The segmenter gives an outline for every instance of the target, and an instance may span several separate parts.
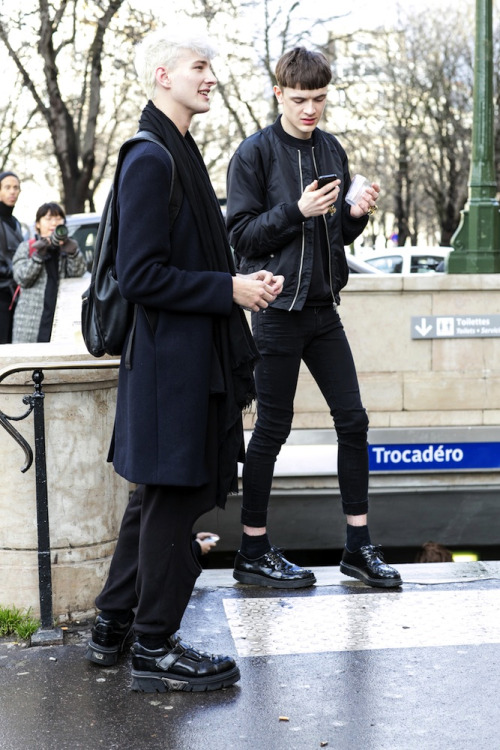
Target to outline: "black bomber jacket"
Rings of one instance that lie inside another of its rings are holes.
[[[230,242],[234,250],[238,272],[251,273],[263,268],[285,277],[284,289],[272,305],[277,308],[289,310],[301,310],[306,301],[311,278],[314,253],[314,218],[305,218],[298,208],[298,202],[305,187],[320,175],[336,173],[341,181],[336,213],[322,217],[326,226],[330,260],[330,286],[334,300],[339,303],[339,293],[348,281],[348,269],[344,247],[352,243],[365,228],[368,218],[353,219],[350,215],[350,207],[343,198],[350,184],[347,154],[334,136],[316,128],[313,134],[312,148],[302,149],[297,147],[297,139],[291,138],[283,131],[278,118],[276,122],[244,140],[233,155],[228,168],[226,220]]]

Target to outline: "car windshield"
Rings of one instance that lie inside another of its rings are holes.
[[[402,255],[396,254],[394,255],[386,256],[379,258],[367,259],[367,262],[385,273],[402,273],[403,260]]]
[[[399,274],[434,273],[444,270],[444,261],[448,253],[448,249],[439,250],[420,248],[415,248],[408,250],[391,252],[391,251],[372,257],[365,257],[366,262],[378,269],[386,273]]]
[[[432,271],[436,271],[438,265],[443,259],[443,257],[424,255],[412,255],[410,273],[426,273]]]

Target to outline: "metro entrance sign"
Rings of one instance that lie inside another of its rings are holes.
[[[500,337],[500,314],[486,315],[472,314],[466,315],[440,316],[411,316],[411,339],[463,338]]]
[[[500,442],[474,442],[430,443],[376,444],[369,444],[369,467],[371,472],[401,472],[491,470],[500,470]]]

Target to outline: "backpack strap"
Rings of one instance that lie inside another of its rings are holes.
[[[11,301],[8,308],[9,311],[12,311],[16,305],[17,299],[21,292],[21,286],[17,285],[15,290],[12,296]]]
[[[149,141],[154,143],[161,147],[167,154],[170,160],[172,169],[172,175],[169,196],[169,212],[170,226],[172,227],[175,222],[181,206],[183,197],[183,191],[177,176],[177,171],[174,159],[168,149],[155,135],[150,132],[142,129],[125,143],[136,141]]]
[[[170,227],[171,229],[178,215],[183,199],[183,189],[177,177],[177,172],[175,162],[169,150],[155,135],[148,131],[142,130],[137,133],[125,142],[120,151],[115,176],[114,193],[117,194],[118,177],[120,169],[126,150],[127,146],[136,141],[149,141],[154,143],[161,147],[167,154],[170,160],[172,172],[169,194],[169,215]],[[132,324],[125,354],[125,365],[126,369],[131,369],[131,357],[136,328],[138,304],[134,308]],[[154,331],[158,315],[157,311],[149,311],[143,308],[152,330]],[[110,208],[114,212],[114,204]],[[116,242],[114,246],[116,253]]]

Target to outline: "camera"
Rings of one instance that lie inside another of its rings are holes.
[[[65,242],[68,237],[68,229],[65,224],[61,224],[56,226],[50,238],[52,246],[59,248],[61,242]]]

